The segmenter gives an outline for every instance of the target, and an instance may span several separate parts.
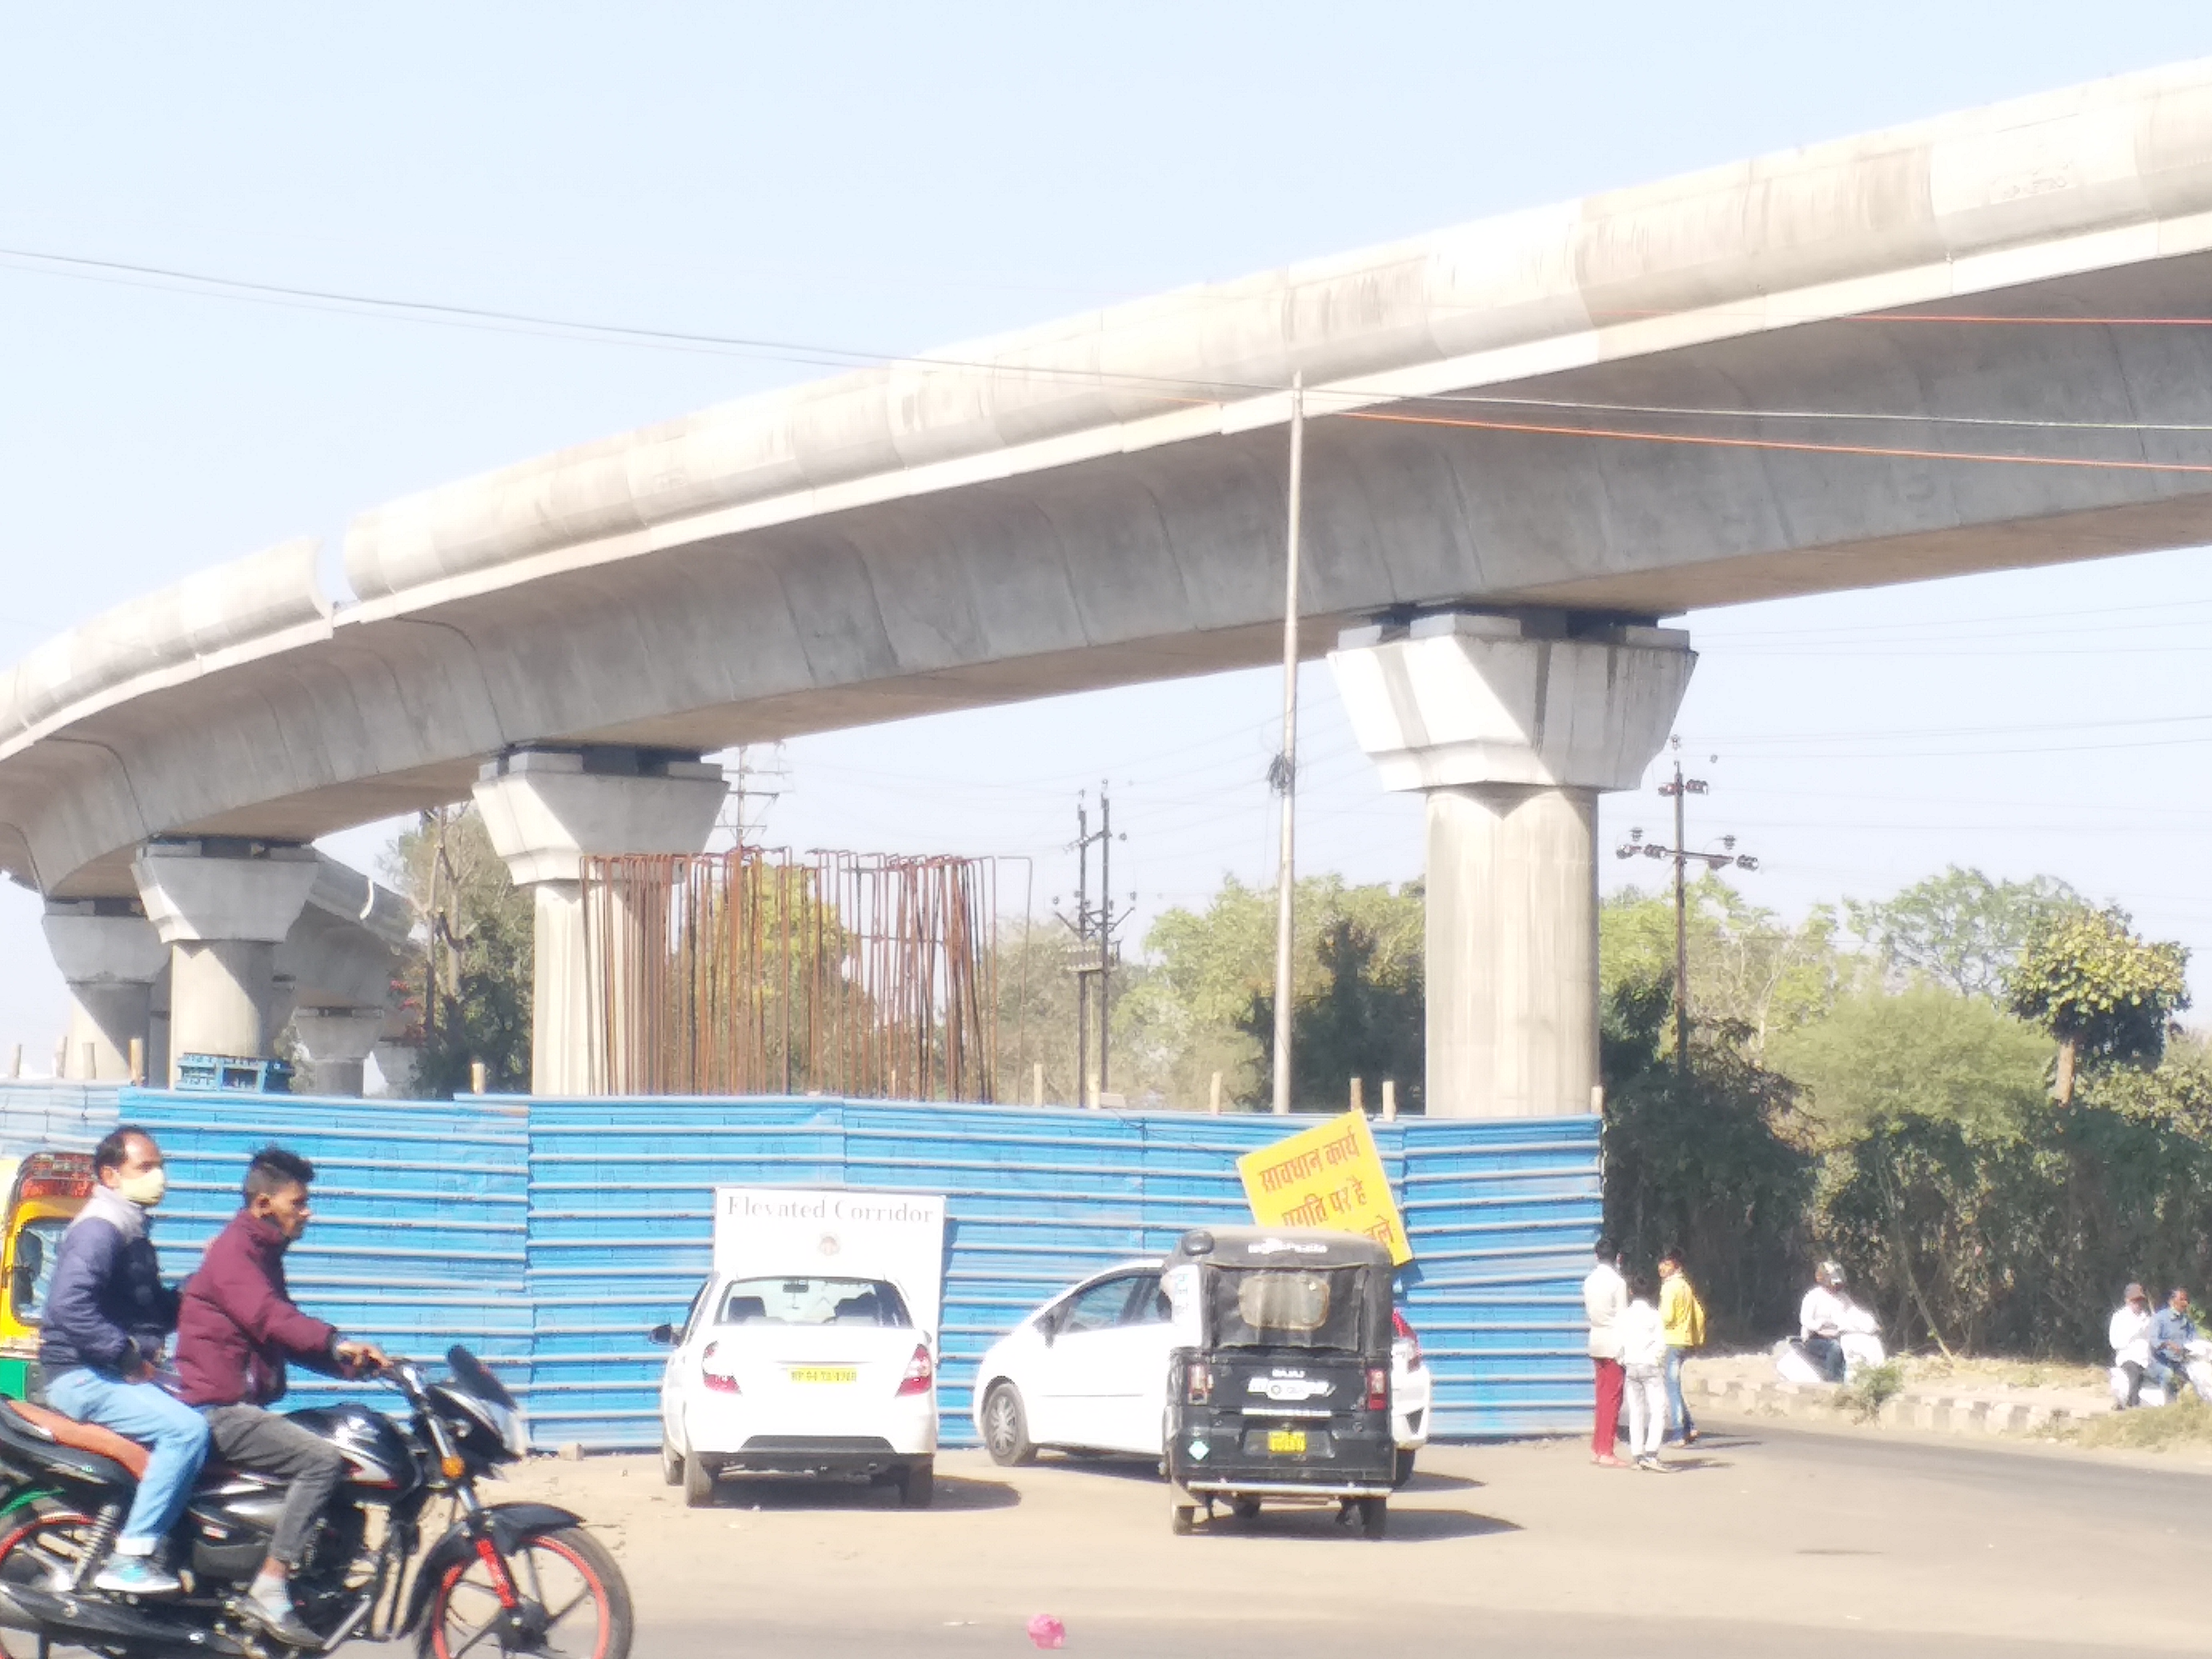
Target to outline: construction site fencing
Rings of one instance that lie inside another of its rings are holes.
[[[582,871],[586,941],[597,1006],[595,1073],[608,1094],[825,1094],[842,1097],[981,1102],[996,1099],[996,867],[994,860],[742,848],[720,854],[609,856],[586,859]]]
[[[539,1447],[650,1448],[659,1443],[658,1389],[668,1352],[647,1339],[653,1325],[681,1318],[710,1268],[712,1190],[718,1184],[866,1188],[944,1194],[948,1214],[939,1388],[943,1443],[973,1444],[969,1409],[979,1362],[992,1342],[1062,1288],[1118,1261],[1163,1252],[1186,1228],[1249,1217],[1234,1159],[1318,1120],[899,1103],[837,1098],[489,1098],[419,1103],[124,1090],[121,1115],[154,1128],[169,1156],[172,1194],[155,1221],[167,1277],[180,1279],[238,1203],[239,1183],[252,1150],[276,1140],[316,1162],[316,1220],[287,1259],[293,1293],[311,1311],[410,1355],[433,1359],[456,1340],[479,1351],[526,1402]],[[1591,1395],[1579,1288],[1601,1216],[1598,1119],[1403,1120],[1371,1126],[1416,1255],[1398,1282],[1436,1382],[1431,1431],[1441,1437],[1487,1437],[1586,1431]],[[303,1394],[377,1391],[302,1376]],[[114,1121],[113,1090],[87,1102],[102,1127]]]

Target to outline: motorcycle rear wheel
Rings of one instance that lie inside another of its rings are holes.
[[[631,1599],[619,1567],[605,1548],[580,1528],[567,1527],[527,1534],[506,1559],[516,1590],[544,1614],[544,1630],[535,1644],[514,1648],[502,1645],[497,1625],[505,1616],[485,1563],[474,1555],[450,1567],[433,1593],[418,1642],[418,1659],[454,1659],[457,1655],[520,1651],[554,1659],[629,1659],[634,1626]]]

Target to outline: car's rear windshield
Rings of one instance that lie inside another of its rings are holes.
[[[1358,1348],[1361,1329],[1363,1268],[1316,1269],[1284,1268],[1221,1270],[1212,1276],[1215,1340],[1221,1345],[1350,1350]]]
[[[722,1291],[715,1323],[725,1325],[866,1326],[909,1329],[913,1322],[897,1288],[887,1282],[849,1278],[775,1277],[732,1280]]]

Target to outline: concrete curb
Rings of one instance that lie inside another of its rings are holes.
[[[1916,1394],[1908,1391],[1887,1400],[1872,1421],[1881,1425],[1963,1435],[2041,1435],[2082,1421],[2094,1413],[2075,1406],[2044,1401],[2006,1401],[1978,1396]],[[1838,1403],[1838,1389],[1829,1387],[1806,1387],[1777,1380],[1753,1383],[1734,1378],[1692,1379],[1692,1397],[1720,1413],[1848,1425],[1863,1421],[1852,1409]]]

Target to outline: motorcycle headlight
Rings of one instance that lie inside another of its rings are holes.
[[[512,1409],[496,1402],[479,1401],[480,1405],[498,1432],[505,1449],[518,1461],[526,1457],[531,1444],[526,1415],[519,1409]]]

